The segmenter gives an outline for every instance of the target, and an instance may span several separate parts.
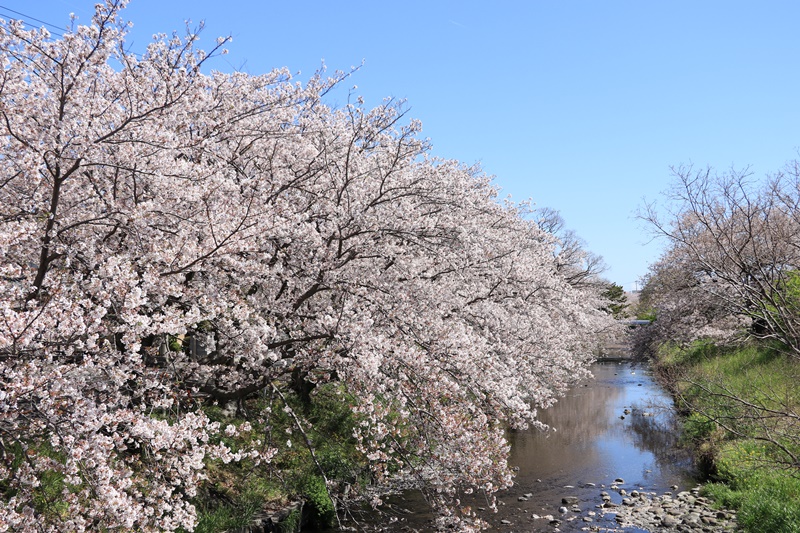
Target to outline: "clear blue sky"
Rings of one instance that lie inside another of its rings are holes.
[[[390,96],[408,99],[411,116],[420,119],[436,155],[482,165],[507,195],[559,210],[567,222],[610,267],[605,276],[630,290],[660,253],[661,243],[649,243],[649,235],[633,214],[644,198],[654,200],[670,181],[670,166],[690,163],[722,169],[749,166],[758,177],[775,172],[797,156],[800,139],[800,2],[790,1],[494,1],[288,1],[132,0],[124,18],[134,22],[133,49],[143,49],[153,33],[184,29],[186,19],[207,22],[202,41],[208,48],[217,36],[231,35],[230,54],[213,64],[219,70],[241,69],[254,74],[285,66],[307,77],[324,62],[331,71],[365,63],[352,79],[369,104]],[[93,0],[0,0],[0,17],[24,18],[8,12],[9,8],[63,28],[71,11],[88,22]]]

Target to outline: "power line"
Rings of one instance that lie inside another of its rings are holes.
[[[47,22],[42,20],[26,14],[7,7],[0,4],[0,10],[3,10],[13,14],[21,16],[23,21],[28,20],[34,21],[42,24],[51,28],[56,31],[51,31],[51,33],[56,33],[60,38],[63,34],[64,28]]]
[[[58,37],[63,37],[66,30],[65,28],[26,14],[3,5],[0,5],[0,15],[6,16],[6,14],[1,12],[4,11],[20,16],[22,22],[33,21],[42,24],[51,28],[50,33],[55,35]],[[144,54],[131,51],[126,49],[126,53],[130,53],[140,58],[144,57]],[[8,17],[14,19],[17,17]]]
[[[55,35],[58,37],[63,37],[65,29],[37,18],[18,11],[14,10],[3,5],[0,5],[0,15],[3,15],[2,11],[6,11],[22,17],[21,21],[25,22],[28,20],[34,21],[54,29],[50,33]],[[135,52],[127,51],[141,58],[143,55]],[[14,18],[13,16],[8,18]]]

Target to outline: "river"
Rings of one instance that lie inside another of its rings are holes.
[[[695,487],[690,456],[677,447],[678,434],[674,422],[670,398],[657,384],[646,367],[625,362],[595,363],[592,368],[593,378],[576,386],[554,406],[540,413],[540,419],[555,430],[546,432],[534,429],[509,433],[512,449],[510,463],[517,471],[514,487],[498,495],[498,513],[482,512],[481,517],[492,525],[491,530],[517,532],[558,530],[564,532],[593,530],[639,532],[637,528],[617,529],[613,514],[602,515],[598,506],[603,503],[600,491],[607,491],[614,502],[620,503],[622,497],[610,487],[618,477],[624,481],[617,486],[628,491],[635,489],[663,493],[675,486],[682,490]],[[429,531],[432,517],[421,495],[411,492],[389,499],[391,511],[380,518],[372,517],[373,529],[392,531]],[[559,513],[563,497],[577,496],[580,512]],[[561,520],[557,526],[550,523],[551,518]]]
[[[562,519],[561,531],[577,531],[592,524],[582,520],[586,513],[602,503],[600,492],[605,489],[618,503],[622,498],[608,488],[619,478],[624,480],[619,486],[628,490],[637,489],[662,493],[677,485],[681,490],[694,487],[690,457],[677,446],[678,433],[675,429],[670,397],[658,385],[644,366],[633,367],[629,364],[604,363],[593,365],[594,379],[576,387],[553,407],[541,413],[541,420],[557,430],[547,434],[533,430],[515,433],[511,438],[512,446],[511,464],[519,468],[515,486],[500,498],[504,508],[490,522],[510,521],[514,524],[547,525],[528,519],[525,515],[553,515]],[[558,511],[564,496],[577,496],[583,514],[567,513],[563,518]],[[601,521],[599,514],[593,521],[613,524],[613,516]],[[533,494],[526,502],[519,502],[518,497],[527,494]]]

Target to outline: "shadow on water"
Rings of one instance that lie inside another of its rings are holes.
[[[540,413],[540,419],[551,427],[551,431],[532,430],[509,432],[509,440],[512,446],[510,463],[517,471],[514,487],[498,494],[498,513],[482,512],[482,517],[497,531],[554,531],[550,518],[560,519],[558,528],[561,532],[594,530],[618,531],[612,515],[602,516],[597,507],[602,503],[600,492],[606,489],[617,504],[622,497],[610,489],[616,478],[623,478],[618,488],[644,490],[662,493],[677,485],[681,491],[695,485],[690,455],[678,447],[679,433],[669,397],[657,384],[646,367],[622,363],[597,363],[592,368],[594,378],[575,387],[554,406]],[[387,514],[374,513],[366,518],[367,530],[404,531],[429,531],[433,517],[420,493],[408,492],[388,499]],[[576,497],[581,512],[558,513],[565,495]],[[486,506],[482,501],[471,502],[474,507]],[[628,527],[627,532],[642,531]]]

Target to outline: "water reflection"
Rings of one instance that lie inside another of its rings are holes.
[[[563,471],[567,467],[573,471],[588,471],[601,460],[601,452],[595,444],[599,436],[609,433],[615,423],[608,413],[608,406],[617,403],[623,391],[611,384],[607,386],[593,386],[590,382],[576,388],[551,408],[540,413],[540,419],[552,429],[546,432],[534,430],[510,433],[509,437],[512,447],[511,464],[520,468],[517,483],[528,477],[545,478]]]
[[[613,517],[591,516],[592,522],[583,522],[583,518],[601,502],[600,492],[617,478],[625,479],[622,487],[664,492],[675,484],[683,489],[693,485],[691,461],[677,446],[678,433],[671,414],[670,399],[655,382],[646,368],[615,363],[593,365],[594,378],[577,386],[554,406],[540,413],[540,419],[551,427],[551,431],[529,430],[508,433],[512,448],[510,463],[518,469],[514,487],[498,495],[499,513],[482,516],[498,531],[553,531],[545,516],[550,515],[563,520],[559,528],[562,532],[587,530],[589,526],[614,527]],[[387,528],[388,515],[382,518],[372,517],[373,526],[390,531],[411,530],[428,531],[431,517],[420,494],[409,493],[392,499],[394,523]],[[582,514],[559,515],[558,509],[564,496],[577,496]],[[622,499],[615,493],[611,493],[618,503]]]

